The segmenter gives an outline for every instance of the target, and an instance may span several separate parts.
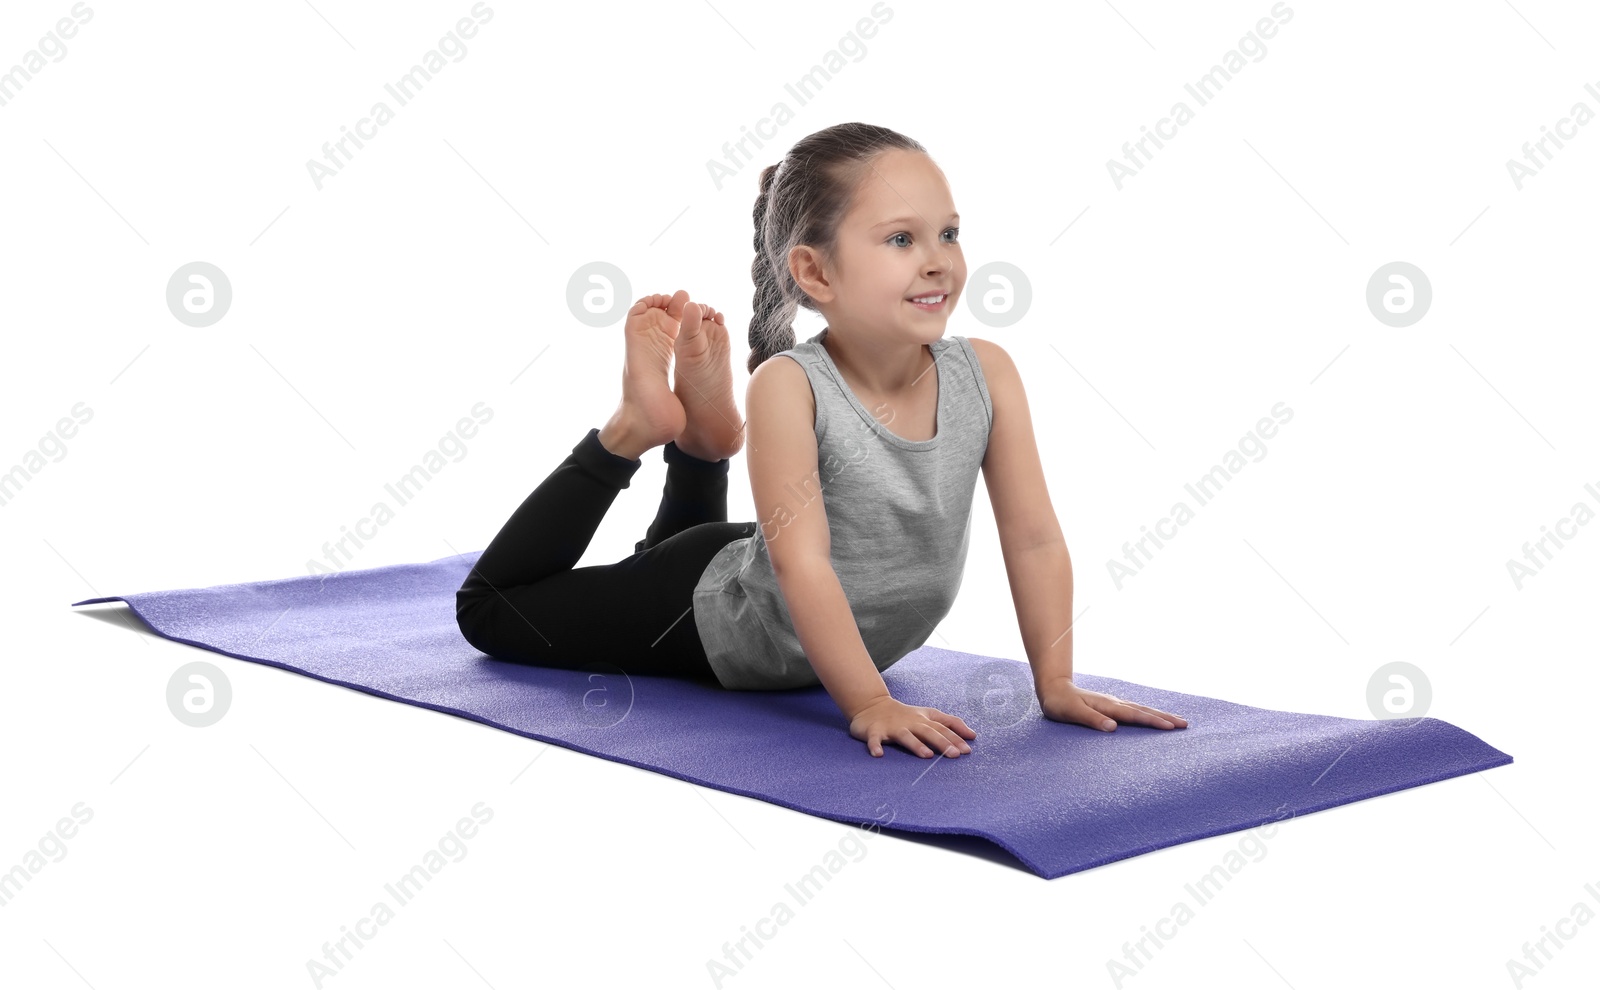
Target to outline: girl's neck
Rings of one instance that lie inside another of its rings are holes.
[[[861,386],[856,391],[866,391],[874,395],[891,395],[903,392],[915,384],[920,384],[933,361],[931,349],[928,345],[911,346],[894,344],[885,349],[875,349],[871,345],[859,346],[855,341],[845,344],[842,337],[831,332],[831,328],[825,327],[820,341],[837,367]]]

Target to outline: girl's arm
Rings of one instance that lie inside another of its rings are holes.
[[[1073,589],[1070,556],[1050,500],[1020,376],[1008,353],[997,344],[976,338],[968,339],[981,364],[993,408],[993,423],[982,468],[994,515],[1025,651],[1033,671],[1036,694],[1048,683],[1072,679],[1072,611]]]
[[[933,758],[935,746],[948,758],[972,751],[966,741],[977,734],[959,718],[930,707],[906,705],[892,698],[864,643],[843,588],[832,565],[830,535],[822,496],[795,503],[789,493],[814,490],[819,479],[814,400],[805,370],[787,358],[772,357],[758,366],[747,385],[747,456],[755,505],[775,574],[798,639],[813,670],[848,720],[850,735],[864,742],[873,756],[882,756],[884,742],[896,742],[920,757]]]
[[[968,338],[980,361],[993,409],[993,423],[982,468],[996,523],[1024,647],[1033,673],[1036,695],[1046,716],[1056,721],[1075,722],[1110,732],[1118,721],[1168,728],[1188,725],[1181,717],[1076,687],[1073,681],[1073,582],[1071,560],[1048,494],[1022,380],[1008,352],[990,341]]]
[[[747,460],[755,505],[774,571],[801,645],[826,690],[848,718],[890,694],[883,679],[872,662],[830,558],[831,542],[822,496],[800,503],[791,496],[794,491],[814,491],[819,477],[814,401],[806,371],[790,359],[773,357],[759,365],[747,385]]]
[[[840,582],[825,551],[819,560],[811,551],[803,552],[792,544],[792,556],[802,557],[777,568],[774,554],[775,572],[798,638],[815,673],[848,720],[874,704],[891,697],[883,677],[871,660]]]

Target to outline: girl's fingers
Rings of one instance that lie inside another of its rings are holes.
[[[1113,731],[1116,726],[1116,719],[1113,712],[1103,710],[1088,702],[1080,699],[1079,703],[1081,707],[1076,713],[1081,724],[1104,731]]]
[[[932,723],[924,723],[917,726],[913,730],[926,749],[926,755],[930,758],[944,754],[951,744],[944,737],[941,728]]]
[[[939,711],[931,708],[929,717],[933,720],[946,726],[968,739],[975,738],[976,732],[971,729],[957,716]]]
[[[1175,727],[1179,721],[1177,717],[1148,706],[1132,703],[1125,703],[1125,707],[1129,708],[1147,717],[1141,723],[1163,727],[1168,726]]]
[[[939,744],[941,751],[948,745],[954,745],[958,751],[965,752],[971,751],[961,736],[969,735],[975,739],[975,735],[958,717],[930,708],[923,711],[924,717],[928,720],[926,724],[939,733]]]
[[[936,723],[927,723],[924,737],[936,752],[948,757],[962,752],[965,745],[948,730]]]
[[[1175,728],[1181,723],[1187,725],[1180,718],[1150,707],[1134,703],[1117,701],[1114,705],[1108,705],[1103,709],[1098,709],[1102,714],[1113,718],[1119,722],[1144,725],[1164,729]]]
[[[884,754],[884,743],[897,742],[912,754],[922,758],[931,758],[937,755],[951,756],[972,752],[971,747],[943,726],[932,721],[905,727],[892,731],[885,731],[875,727],[867,729],[865,742],[871,756],[880,757]]]
[[[954,747],[957,752],[962,753],[971,753],[971,747],[952,729],[940,726],[942,733],[949,745]]]
[[[1181,716],[1160,710],[1141,705],[1140,708],[1160,718],[1165,720],[1176,727],[1187,725],[1187,720]]]
[[[938,752],[948,757],[965,752],[971,752],[970,747],[952,731],[944,725],[935,721],[929,721],[918,727],[924,730],[924,738]]]
[[[924,758],[931,758],[933,754],[921,741],[911,727],[903,727],[894,735],[911,753]]]
[[[1187,720],[1182,716],[1152,708],[1146,708],[1146,710],[1158,715],[1177,725],[1187,725]]]

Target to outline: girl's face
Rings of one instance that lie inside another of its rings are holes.
[[[920,153],[895,149],[881,154],[867,171],[838,235],[837,265],[829,267],[822,296],[833,295],[818,302],[829,322],[887,343],[927,344],[940,339],[966,281],[967,268],[958,238],[959,219],[945,178],[931,159]],[[944,298],[936,308],[919,307],[911,299],[944,293]]]

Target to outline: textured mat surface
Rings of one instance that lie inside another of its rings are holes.
[[[1125,725],[1110,733],[1045,720],[1037,707],[1026,663],[924,646],[883,675],[896,699],[958,714],[979,733],[968,756],[923,760],[890,745],[879,759],[849,735],[842,715],[822,688],[777,692],[735,692],[668,678],[625,676],[617,668],[562,672],[498,662],[463,641],[454,620],[454,595],[477,553],[423,563],[205,588],[110,596],[72,604],[124,601],[159,636],[234,657],[272,665],[390,699],[460,716],[536,739],[842,822],[880,825],[885,831],[980,837],[996,844],[1040,877],[1054,878],[1183,842],[1242,829],[1509,763],[1513,758],[1441,719],[1363,720],[1269,710],[1079,672],[1077,683],[1185,716],[1190,728],[1171,731]],[[950,849],[980,844],[952,839]]]

